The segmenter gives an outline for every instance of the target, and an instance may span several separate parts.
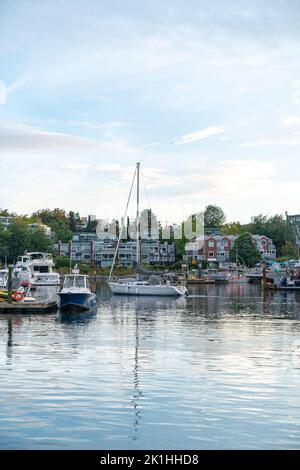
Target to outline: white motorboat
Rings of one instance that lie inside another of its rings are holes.
[[[32,252],[18,258],[15,270],[19,270],[24,272],[24,276],[26,270],[30,272],[30,277],[29,281],[33,287],[42,286],[59,286],[60,282],[60,278],[58,273],[53,271],[54,264],[52,256],[50,253],[36,252]]]
[[[112,281],[112,275],[118,251],[124,224],[124,220],[126,220],[128,206],[135,179],[136,179],[137,189],[137,206],[136,229],[136,265],[138,266],[140,262],[140,216],[139,211],[140,163],[137,163],[130,191],[126,209],[123,220],[111,269],[108,281],[108,284],[113,294],[124,295],[147,296],[178,296],[187,295],[187,290],[185,284],[179,285],[174,285],[169,281],[164,279],[162,275],[158,281],[157,276],[150,276],[148,280],[141,280],[137,275],[137,279],[123,282],[122,279],[116,281]]]

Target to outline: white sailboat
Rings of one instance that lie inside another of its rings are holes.
[[[187,290],[185,285],[174,285],[169,281],[164,281],[163,277],[155,276],[151,276],[147,281],[141,280],[137,277],[136,279],[112,281],[112,275],[120,242],[123,229],[123,224],[126,217],[127,210],[134,182],[136,177],[137,189],[137,204],[136,227],[136,264],[139,265],[140,261],[140,224],[139,201],[140,197],[139,193],[140,189],[140,163],[138,162],[137,164],[127,204],[125,215],[120,232],[116,249],[109,277],[108,284],[113,294],[123,295],[146,296],[164,296],[173,297],[182,296],[187,294]]]

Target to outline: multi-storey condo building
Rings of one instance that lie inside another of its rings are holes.
[[[236,235],[205,235],[200,244],[200,239],[186,244],[186,255],[190,258],[196,261],[201,261],[205,260],[210,261],[216,261],[221,263],[229,261],[229,252],[237,237]],[[253,235],[252,237],[257,249],[263,258],[274,259],[276,258],[276,248],[271,239],[263,235]]]
[[[98,238],[97,233],[78,233],[73,235],[72,241],[68,243],[57,243],[55,247],[57,256],[72,256],[72,260],[81,263],[94,263],[102,267],[111,267],[117,245],[117,240],[103,239]],[[141,240],[141,259],[142,263],[152,265],[171,264],[175,262],[175,243],[163,242],[156,240],[152,240]],[[136,259],[136,241],[121,241],[119,247],[117,255],[117,263],[125,267],[132,267]]]

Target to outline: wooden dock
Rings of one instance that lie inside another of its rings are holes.
[[[48,313],[57,309],[57,305],[56,301],[47,301],[43,302],[17,303],[0,302],[0,313],[4,314],[8,313],[15,314],[40,313]]]

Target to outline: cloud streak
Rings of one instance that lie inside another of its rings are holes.
[[[206,139],[212,136],[220,134],[225,132],[225,129],[221,126],[216,126],[214,127],[210,127],[191,133],[186,134],[171,143],[177,145],[187,144]]]
[[[54,132],[43,131],[36,129],[20,129],[0,128],[0,152],[19,151],[37,151],[41,152],[58,151],[81,153],[84,152],[101,152],[112,153],[122,155],[134,155],[138,154],[138,149],[130,147],[125,144],[117,142],[99,141],[71,134]]]

